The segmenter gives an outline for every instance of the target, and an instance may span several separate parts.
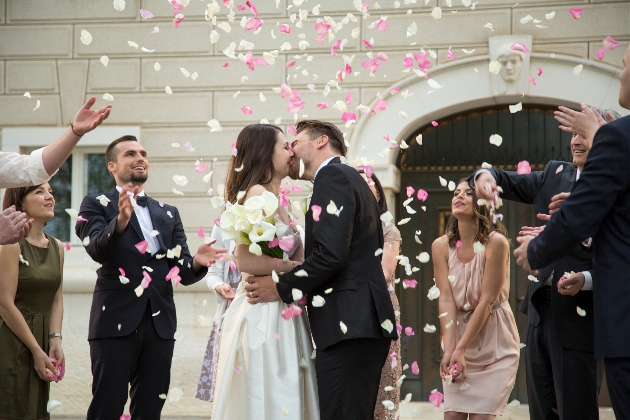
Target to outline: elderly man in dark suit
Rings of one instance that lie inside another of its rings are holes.
[[[183,227],[177,208],[157,201],[145,195],[142,187],[148,176],[149,163],[144,149],[134,136],[124,136],[111,143],[106,152],[108,169],[116,181],[117,186],[105,194],[85,196],[78,213],[84,220],[77,220],[76,233],[84,242],[87,251],[93,260],[101,264],[94,291],[89,324],[89,340],[93,379],[92,391],[93,397],[87,415],[88,419],[118,420],[122,416],[131,383],[131,418],[159,419],[164,401],[159,395],[168,393],[175,332],[177,324],[172,283],[190,285],[200,280],[207,274],[207,269],[224,250],[202,244],[194,258],[189,252]]]
[[[530,283],[520,311],[529,317],[525,353],[530,418],[535,420],[556,419],[592,419],[598,416],[597,396],[600,384],[593,352],[593,306],[591,266],[592,256],[591,248],[578,244],[566,255],[540,270],[538,276]],[[484,196],[488,188],[495,191],[498,185],[502,189],[501,198],[534,205],[539,220],[537,226],[544,226],[550,204],[561,200],[572,190],[584,167],[592,141],[577,133],[572,136],[570,145],[574,163],[555,161],[549,162],[544,170],[523,175],[498,169],[481,169],[469,180],[479,197]],[[606,118],[610,110],[595,109],[598,113]],[[586,311],[586,316],[580,316],[576,310],[576,305]],[[567,279],[563,279],[564,272],[577,272]],[[533,229],[524,227],[524,231],[530,233]]]
[[[252,297],[251,303],[281,299],[287,304],[293,302],[292,289],[298,289],[308,296],[308,315],[316,347],[316,367],[321,420],[354,420],[373,418],[382,368],[386,360],[391,341],[397,337],[394,312],[381,265],[381,257],[376,251],[383,248],[384,241],[379,206],[368,185],[356,169],[342,163],[339,157],[346,154],[342,133],[333,124],[308,119],[297,124],[297,135],[293,145],[295,159],[291,176],[297,178],[300,159],[304,162],[304,179],[314,180],[313,196],[306,217],[305,263],[280,277],[277,285],[268,277],[249,278],[246,288]],[[313,305],[314,296],[325,298],[325,306]],[[314,216],[313,207],[319,207],[321,214]],[[307,272],[308,277],[300,276],[302,270]]]
[[[630,115],[602,126],[597,132],[582,175],[569,196],[538,237],[523,237],[518,239],[521,244],[514,252],[518,264],[527,270],[543,268],[569,252],[585,238],[593,237],[593,276],[595,343],[595,358],[604,359],[607,382],[615,414],[618,419],[630,419],[630,257],[630,157]],[[621,85],[619,105],[630,110],[630,46],[624,56],[624,68],[620,76]]]

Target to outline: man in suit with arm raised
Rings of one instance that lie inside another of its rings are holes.
[[[160,395],[168,393],[176,327],[177,322],[173,294],[173,283],[194,284],[205,276],[207,269],[224,250],[202,244],[193,258],[189,252],[183,227],[177,208],[152,199],[144,193],[143,186],[148,176],[149,163],[144,149],[134,136],[123,136],[110,144],[106,152],[108,169],[116,181],[116,187],[104,194],[85,196],[78,213],[84,220],[77,220],[76,233],[84,242],[86,250],[92,259],[101,264],[97,274],[89,322],[89,340],[93,379],[92,391],[93,397],[87,415],[88,419],[118,420],[123,412],[131,383],[131,418],[159,419],[164,402]]]
[[[381,265],[381,257],[374,254],[384,243],[379,206],[368,185],[355,168],[341,164],[340,156],[344,156],[346,151],[342,134],[334,124],[313,120],[298,122],[296,139],[293,143],[294,157],[291,176],[297,178],[301,159],[304,164],[303,179],[314,180],[313,193],[306,219],[305,262],[290,272],[280,276],[277,286],[270,277],[250,277],[247,288],[250,304],[281,299],[288,304],[293,302],[292,290],[297,289],[308,295],[307,308],[312,333],[316,346],[316,368],[321,419],[365,420],[373,417],[382,367],[386,361],[391,341],[397,337],[394,312]],[[313,306],[313,300],[317,295],[325,300],[324,306]],[[301,269],[305,271],[309,277],[300,276]],[[313,208],[322,212],[315,217]]]
[[[572,192],[538,237],[523,237],[517,239],[521,244],[514,252],[518,263],[526,270],[537,270],[566,254],[585,238],[593,237],[593,281],[595,348],[595,358],[604,359],[607,383],[616,419],[630,419],[630,298],[630,235],[630,164],[630,115],[599,127],[582,174]],[[623,108],[630,109],[630,46],[624,56],[624,68],[620,75],[621,85],[619,103]]]
[[[578,244],[569,253],[540,270],[535,281],[530,282],[520,311],[529,317],[525,351],[525,357],[530,418],[534,420],[556,419],[587,420],[598,417],[598,393],[601,383],[594,357],[593,306],[591,266],[592,256],[591,248]],[[544,170],[521,175],[515,172],[492,168],[477,170],[469,181],[479,197],[485,196],[487,190],[496,191],[498,186],[501,190],[500,198],[533,205],[538,217],[536,225],[544,227],[548,216],[550,204],[566,197],[579,178],[589,152],[592,139],[573,133],[570,145],[574,162],[550,161]],[[576,306],[586,311],[586,316],[580,316],[576,310]],[[607,110],[596,109],[599,114],[607,119]],[[565,272],[576,272],[567,279],[561,279]],[[532,229],[525,227],[524,231],[529,235]]]

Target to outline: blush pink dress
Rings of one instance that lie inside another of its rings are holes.
[[[464,382],[470,385],[469,389],[461,390],[462,382],[448,384],[443,380],[445,411],[451,411],[480,414],[502,415],[515,382],[520,352],[519,337],[513,313],[508,302],[510,278],[509,261],[502,291],[487,320],[477,336],[471,343],[465,353],[467,376]],[[456,277],[454,281],[449,281],[452,293],[457,309],[456,339],[458,343],[464,333],[468,322],[480,299],[485,263],[485,252],[475,254],[472,260],[465,264],[459,261],[456,248],[449,247],[448,275]]]

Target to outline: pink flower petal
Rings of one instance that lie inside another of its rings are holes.
[[[528,77],[528,80],[532,85],[536,86],[536,81],[534,77]]]
[[[226,68],[230,66],[232,63],[228,61],[228,62],[223,63],[222,66],[222,67]]]
[[[408,288],[416,288],[418,282],[416,281],[418,280],[410,279],[404,279],[403,282]]]
[[[320,219],[320,215],[322,211],[322,210],[321,206],[316,205],[312,205],[311,208],[312,213],[314,222],[318,222]]]
[[[408,336],[412,336],[416,334],[414,332],[412,328],[413,327],[406,327],[404,330],[406,335]]]
[[[330,105],[326,102],[318,102],[316,106],[318,107],[316,108],[323,109],[321,110],[328,108],[329,106]]]
[[[301,193],[303,190],[302,186],[299,186],[295,185],[297,186],[293,186],[292,185],[291,190],[295,192]]]
[[[286,108],[288,112],[292,113],[296,113],[300,111],[304,108],[305,104],[303,101],[289,101],[289,103]]]
[[[119,420],[131,420],[131,418],[130,414],[123,414],[121,415]]]
[[[275,237],[270,241],[268,243],[268,247],[270,248],[274,248],[279,246],[279,239],[276,237]]]
[[[464,245],[463,244],[461,241],[461,240],[458,240],[456,243],[456,247],[458,248]]]
[[[383,136],[383,140],[384,139],[389,142],[390,142],[390,136],[391,135],[387,134]]]
[[[538,72],[538,76],[540,77],[543,73],[543,72],[542,68],[536,68]]]
[[[388,61],[388,57],[384,52],[381,52],[377,53],[376,59],[379,60],[384,61]]]
[[[198,165],[197,165],[195,169],[197,172],[201,173],[205,172],[207,168],[207,164],[206,163],[202,163]]]
[[[184,15],[178,14],[174,19],[172,25],[174,28],[178,28],[181,22],[185,19]]]
[[[529,161],[523,161],[519,162],[517,168],[517,174],[521,174],[520,175],[524,174],[528,174],[531,172],[531,168],[528,162]]]
[[[560,165],[557,169],[555,173],[557,174],[563,170],[563,165]]]
[[[295,240],[293,236],[289,235],[279,239],[279,246],[283,251],[287,252],[291,251],[294,245]]]
[[[397,94],[400,89],[400,87],[397,87],[395,88],[390,91],[392,95]]]
[[[302,313],[302,308],[292,303],[290,306],[281,312],[281,316],[286,320],[297,317]]]
[[[431,66],[431,62],[426,54],[420,53],[422,54],[415,54],[414,57],[420,69],[426,69],[430,67]]]
[[[86,222],[89,220],[81,216],[79,216],[76,218],[76,222]]]
[[[603,49],[598,50],[596,54],[597,59],[601,61],[602,60],[603,60],[606,50],[607,52],[606,48],[601,48]]]
[[[145,240],[144,240],[136,244],[135,245],[135,246],[141,254],[145,254],[148,247],[148,242]]]
[[[417,361],[414,361],[411,366],[412,373],[415,375],[418,375],[419,373],[419,369]]]
[[[386,110],[387,108],[387,102],[384,100],[379,98],[375,103],[374,108],[375,111],[379,111]]]
[[[413,67],[414,63],[413,64],[413,59],[410,57],[405,57],[403,61],[403,66],[407,68]]]
[[[149,19],[154,17],[154,15],[150,12],[146,10],[142,9],[141,8],[140,13],[141,17],[145,19]]]
[[[426,190],[422,189],[418,189],[417,196],[418,200],[422,201],[423,203],[428,197],[428,193]]]
[[[144,269],[142,273],[143,275],[143,279],[141,283],[142,288],[144,289],[148,288],[150,283],[151,283],[152,279],[148,273],[147,273]]]
[[[198,237],[199,237],[203,238],[205,235],[204,231],[202,226],[200,226],[197,232]]]
[[[359,165],[355,168],[358,170],[364,170],[367,178],[371,178],[374,172],[373,171],[373,167],[369,165]]]
[[[520,51],[524,53],[529,53],[530,51],[527,47],[523,42],[515,42],[511,47],[512,50]]]
[[[238,5],[237,8],[240,11],[245,11],[245,6],[241,5]]]
[[[387,30],[388,26],[388,22],[386,20],[382,19],[380,19],[376,24],[376,29],[379,31],[383,31]]]
[[[66,251],[70,251],[71,250],[71,246],[69,242],[65,242],[65,247]]]
[[[241,111],[246,114],[248,114],[248,115],[253,113],[252,109],[246,106],[242,106],[244,107],[241,107]]]
[[[444,398],[444,396],[441,392],[437,391],[431,393],[429,397],[429,401],[437,408],[439,408]]]
[[[349,92],[346,97],[345,102],[348,106],[352,101],[353,97],[353,93],[351,92]]]
[[[400,335],[403,329],[402,325],[398,324],[396,324],[397,333]]]
[[[247,31],[251,30],[255,30],[262,26],[263,23],[263,19],[255,18],[250,18],[247,22],[245,29]]]
[[[247,0],[246,2],[246,6],[248,6],[251,10],[255,17],[259,16],[258,15],[258,12],[256,8],[252,3],[251,1]]]
[[[292,90],[287,84],[283,83],[282,83],[280,88],[281,90],[281,97],[284,98],[291,95],[292,91]]]
[[[436,121],[432,121],[431,123],[433,127],[434,125],[434,127],[438,126],[438,123]]]
[[[154,28],[152,32],[150,33],[154,34],[159,33],[159,28],[158,26],[154,26]]]
[[[176,0],[170,0],[170,3],[172,7],[176,10],[182,10],[185,6]]]
[[[297,130],[296,132],[295,126],[291,125],[292,126],[289,126],[287,130],[289,133],[290,134],[295,137],[297,134]]]
[[[412,197],[413,193],[414,195],[415,189],[413,187],[409,186],[407,187],[406,188],[407,197],[409,198]]]
[[[125,274],[125,270],[124,269],[119,267],[119,271],[122,276],[123,276],[127,275]]]
[[[452,53],[452,46],[449,46],[449,48],[447,54],[447,58],[454,60],[458,58]]]
[[[240,373],[242,370],[242,366],[238,366],[234,368],[234,370],[236,373]]]
[[[578,20],[581,18],[583,11],[583,9],[581,8],[569,8],[569,11],[571,15],[572,15],[574,19]]]
[[[193,152],[195,150],[190,142],[186,142],[184,145],[184,146],[189,152]]]
[[[356,114],[352,112],[347,112],[349,111],[342,113],[342,121],[345,122],[352,121],[356,121]]]
[[[618,47],[619,47],[620,43],[609,36],[607,36],[602,42],[602,43],[606,50],[613,50]]]
[[[283,33],[290,34],[291,30],[291,26],[287,24],[281,24],[279,30]]]
[[[371,43],[370,43],[366,40],[365,39],[362,41],[363,43],[366,47],[371,48],[373,47]]]

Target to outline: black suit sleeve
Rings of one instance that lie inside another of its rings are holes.
[[[553,162],[552,160],[546,167],[544,171],[534,171],[527,174],[520,175],[516,172],[512,171],[506,171],[498,169],[489,169],[497,184],[504,191],[499,195],[504,199],[529,204],[533,204],[535,198],[541,189],[546,180]]]
[[[354,190],[350,181],[340,168],[335,165],[327,165],[319,171],[314,187],[311,205],[321,206],[322,210],[319,221],[313,221],[312,236],[313,246],[311,254],[307,257],[302,265],[281,276],[277,288],[279,295],[286,304],[293,302],[292,293],[293,288],[301,290],[304,294],[308,294],[315,288],[327,282],[346,265],[353,234],[354,217],[357,204]],[[326,208],[332,200],[338,209],[343,208],[338,216],[328,213]],[[298,277],[294,274],[300,270],[305,270],[309,277]]]
[[[181,284],[186,285],[191,285],[199,281],[204,278],[208,271],[207,267],[201,268],[197,274],[192,271],[193,258],[190,253],[189,249],[187,245],[187,240],[181,219],[178,211],[175,209],[173,213],[175,223],[172,235],[173,235],[173,245],[181,245],[181,250],[180,259],[183,259],[184,264],[180,265],[180,271],[179,275],[181,278]],[[178,261],[172,260],[176,263]]]
[[[581,177],[577,182],[570,196],[566,199],[557,213],[553,215],[543,232],[528,244],[528,259],[532,270],[546,266],[560,257],[568,253],[585,238],[594,237],[601,223],[614,206],[619,196],[628,189],[628,144],[624,139],[628,136],[616,126],[607,124],[598,129]]]
[[[129,228],[129,225],[122,234],[116,231],[117,216],[108,222],[105,216],[105,209],[94,196],[86,196],[83,200],[78,214],[87,220],[87,222],[77,222],[75,226],[75,233],[82,241],[89,236],[89,243],[85,248],[87,252],[93,260],[101,264],[106,261],[110,253],[109,251],[115,247]],[[117,203],[109,203],[109,205],[117,205]]]

